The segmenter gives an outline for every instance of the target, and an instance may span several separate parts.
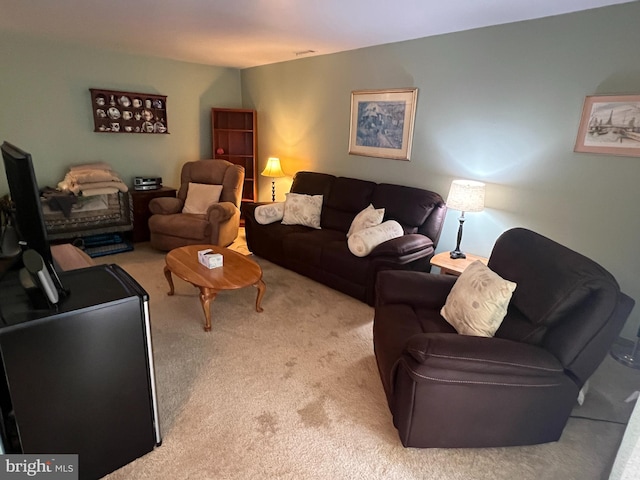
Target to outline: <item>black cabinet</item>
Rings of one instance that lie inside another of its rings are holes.
[[[5,453],[71,453],[79,455],[79,474],[81,479],[97,479],[149,452],[161,442],[147,294],[125,271],[115,265],[104,265],[61,273],[61,282],[71,293],[60,302],[56,310],[33,310],[21,287],[10,279],[3,282],[0,297],[3,324],[0,328],[0,344],[2,376],[0,383],[0,407],[3,431],[2,443]]]

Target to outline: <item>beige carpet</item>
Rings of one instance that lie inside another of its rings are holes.
[[[530,447],[483,449],[405,449],[400,444],[388,410],[376,368],[372,345],[373,308],[259,258],[267,288],[262,313],[255,312],[255,288],[220,293],[212,306],[213,331],[203,332],[203,316],[195,287],[175,278],[176,295],[169,298],[163,272],[164,254],[152,250],[147,244],[137,244],[135,251],[98,259],[103,263],[119,263],[149,292],[163,443],[159,448],[106,477],[110,480],[129,479],[438,479],[450,480],[491,479],[605,479],[625,427],[620,424],[572,418],[560,442]],[[631,408],[622,402],[627,393],[640,387],[637,373],[607,358],[601,380],[594,379],[585,404],[576,414],[626,422]],[[600,391],[600,384],[606,385],[607,392]]]

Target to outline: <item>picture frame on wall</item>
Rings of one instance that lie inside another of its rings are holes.
[[[640,95],[592,95],[586,97],[584,104],[574,151],[578,152],[595,153],[613,155],[640,157]]]
[[[418,88],[402,88],[400,89],[372,90],[360,90],[351,92],[351,114],[350,121],[349,154],[400,160],[410,160],[418,90]]]

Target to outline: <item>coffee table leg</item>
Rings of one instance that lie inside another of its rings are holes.
[[[217,291],[209,288],[204,287],[200,287],[200,298],[202,306],[204,311],[205,318],[205,322],[204,331],[211,331],[211,320],[210,303],[215,299],[217,295]]]
[[[262,313],[263,309],[260,304],[261,304],[262,299],[266,290],[266,286],[263,280],[261,278],[254,286],[258,289],[256,301],[256,311]]]
[[[167,294],[171,296],[172,295],[174,294],[174,286],[172,278],[171,271],[166,265],[164,268],[164,272],[165,278],[166,278],[170,288],[169,292]]]

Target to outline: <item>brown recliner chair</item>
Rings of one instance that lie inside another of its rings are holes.
[[[376,359],[393,420],[405,447],[486,447],[537,444],[559,439],[577,399],[579,390],[603,360],[634,306],[635,301],[622,292],[613,276],[593,261],[549,239],[525,229],[517,228],[501,234],[494,247],[487,266],[502,277],[517,283],[506,316],[493,338],[458,335],[439,313],[457,277],[405,271],[384,271],[378,274],[374,327],[374,346]]]
[[[181,182],[176,198],[165,197],[152,199],[148,206],[152,214],[148,222],[150,233],[150,243],[152,247],[166,251],[186,245],[207,244],[226,246],[232,243],[237,237],[240,223],[240,205],[245,172],[243,167],[224,160],[212,160],[189,161],[182,167]],[[205,215],[186,213],[182,213],[190,183],[221,185],[222,191],[218,202],[210,205]]]

